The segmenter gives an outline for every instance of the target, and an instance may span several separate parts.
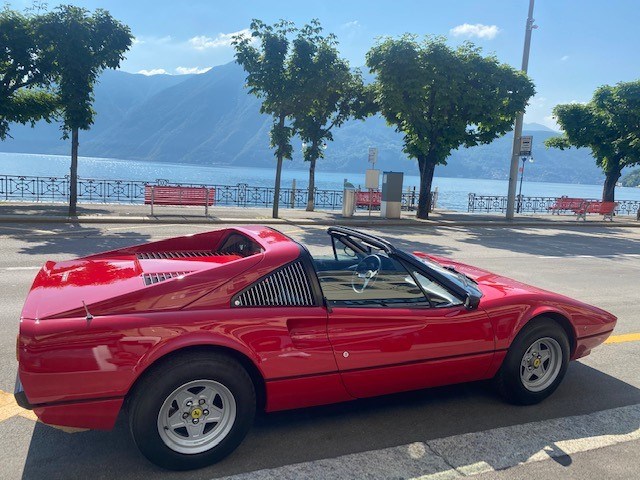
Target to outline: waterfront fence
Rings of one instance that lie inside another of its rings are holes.
[[[137,180],[115,180],[78,178],[78,203],[144,204],[146,186],[173,186],[210,188],[215,192],[214,205],[219,206],[252,207],[272,207],[275,194],[273,187],[261,186],[253,186],[242,183],[235,185],[202,184],[190,183],[177,183],[162,179],[158,179],[153,182]],[[52,202],[69,202],[69,177],[56,177],[0,175],[0,199],[7,201]],[[332,210],[341,209],[343,201],[343,190],[315,189],[314,194],[315,208]],[[305,208],[307,204],[308,190],[302,189],[282,187],[280,191],[280,208]],[[418,201],[418,193],[415,188],[403,193],[402,206],[403,210],[416,210]]]
[[[470,193],[468,199],[468,212],[473,213],[506,213],[507,207],[507,196],[489,196]],[[527,196],[518,196],[516,199],[516,206],[519,213],[548,214],[552,213],[551,207],[556,203],[559,197]],[[640,207],[640,200],[616,200],[618,205],[615,211],[615,215],[636,215]],[[596,199],[584,199],[587,201],[600,201]],[[563,212],[566,213],[574,213],[572,212]]]

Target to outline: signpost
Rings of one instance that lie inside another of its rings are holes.
[[[517,204],[516,213],[520,213],[522,206],[522,188],[524,171],[525,165],[527,158],[533,163],[533,159],[531,158],[532,152],[532,148],[533,136],[520,136],[520,150],[519,155],[522,161],[522,166],[520,169],[520,186],[517,200]]]
[[[369,189],[373,189],[377,190],[379,188],[380,180],[380,170],[376,169],[367,169],[365,175],[365,188]]]
[[[376,162],[377,162],[378,156],[378,148],[374,147],[370,147],[369,150],[368,157],[368,161],[372,164],[372,168],[374,167]]]
[[[379,189],[379,181],[380,171],[375,169],[374,168],[378,158],[378,147],[369,147],[368,156],[368,160],[371,164],[371,168],[366,171],[365,182],[365,186],[369,191],[369,216],[371,216],[373,191]]]
[[[526,157],[531,156],[532,150],[532,145],[533,137],[531,136],[521,136],[520,139],[520,149],[519,156],[522,157]]]

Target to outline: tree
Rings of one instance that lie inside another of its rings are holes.
[[[262,99],[260,112],[268,114],[274,118],[270,134],[270,143],[277,160],[272,217],[278,218],[282,163],[284,159],[291,159],[292,155],[291,139],[295,132],[293,127],[286,122],[294,118],[297,110],[296,97],[293,90],[294,84],[291,73],[289,60],[291,55],[291,36],[297,31],[292,23],[283,19],[271,26],[253,18],[250,27],[251,35],[236,35],[233,40],[236,61],[243,67],[247,74],[246,85],[251,93]]]
[[[14,11],[5,6],[0,12],[0,140],[5,140],[9,133],[10,123],[33,124],[39,120],[51,121],[55,114],[57,103],[55,96],[45,89],[50,85],[53,76],[51,59],[45,40],[40,34],[41,16]]]
[[[367,54],[367,65],[376,76],[377,102],[388,123],[404,134],[403,150],[411,158],[417,159],[420,173],[420,190],[417,218],[428,218],[431,203],[430,192],[436,165],[446,165],[446,160],[453,149],[489,143],[511,129],[517,112],[523,111],[529,98],[535,93],[534,86],[525,74],[499,62],[495,56],[483,57],[479,48],[468,42],[454,49],[448,46],[443,37],[429,37],[419,42],[416,36],[407,34],[397,39],[387,38],[380,40]]]
[[[106,68],[118,68],[133,40],[129,27],[114,19],[106,10],[98,9],[92,14],[86,9],[70,5],[63,5],[42,16],[41,33],[49,46],[55,74],[56,91],[62,112],[63,130],[63,137],[68,138],[70,132],[72,141],[71,154],[69,216],[76,215],[77,201],[78,133],[80,129],[88,130],[93,123],[95,113],[92,107],[94,87],[98,77]]]
[[[640,81],[622,82],[614,86],[602,86],[595,91],[592,100],[586,104],[571,103],[557,105],[553,111],[554,117],[564,132],[562,136],[549,138],[545,143],[548,147],[563,149],[573,147],[581,147],[590,148],[598,166],[604,171],[605,175],[602,198],[603,201],[614,201],[616,184],[624,167],[640,164]]]
[[[314,211],[315,173],[316,163],[319,158],[323,158],[326,142],[333,140],[332,129],[340,126],[351,117],[361,119],[377,111],[373,97],[365,87],[359,71],[352,72],[347,61],[340,57],[336,47],[337,43],[333,35],[320,36],[322,30],[318,22],[314,20],[301,31],[293,43],[293,50],[290,63],[294,88],[298,98],[298,112],[293,121],[293,125],[303,142],[303,158],[310,163],[307,211]]]

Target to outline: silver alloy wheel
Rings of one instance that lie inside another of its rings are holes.
[[[236,401],[230,390],[221,383],[211,380],[202,379],[189,382],[175,389],[164,401],[160,409],[157,420],[157,427],[161,438],[167,447],[174,451],[185,454],[197,454],[207,451],[219,444],[229,433],[235,423],[236,415]]]
[[[545,337],[535,341],[527,350],[522,359],[520,367],[520,375],[523,386],[528,390],[532,392],[539,392],[544,390],[550,386],[557,377],[561,369],[563,360],[563,354],[562,349],[559,344],[555,339],[549,337]]]

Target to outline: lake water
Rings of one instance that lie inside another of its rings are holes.
[[[165,179],[171,182],[219,184],[232,185],[243,183],[259,186],[273,186],[275,174],[275,160],[273,168],[211,167],[197,165],[161,163],[85,157],[80,157],[79,162],[79,176],[86,178],[136,180],[153,181],[157,179]],[[439,191],[439,207],[453,210],[466,211],[469,192],[481,195],[507,195],[508,182],[504,180],[434,177],[434,185]],[[69,156],[6,153],[0,153],[0,175],[17,175],[62,177],[68,174],[70,160]],[[529,182],[525,179],[522,190],[523,195],[554,197],[563,195],[582,198],[601,198],[602,186],[598,185]],[[356,186],[364,184],[364,173],[339,173],[318,171],[316,175],[316,186],[320,189],[342,189],[344,178]],[[294,178],[298,189],[308,186],[308,171],[292,169],[285,161],[282,177],[282,187],[290,187]],[[640,200],[640,188],[616,187],[616,200]],[[404,187],[419,187],[419,175],[404,175]]]

